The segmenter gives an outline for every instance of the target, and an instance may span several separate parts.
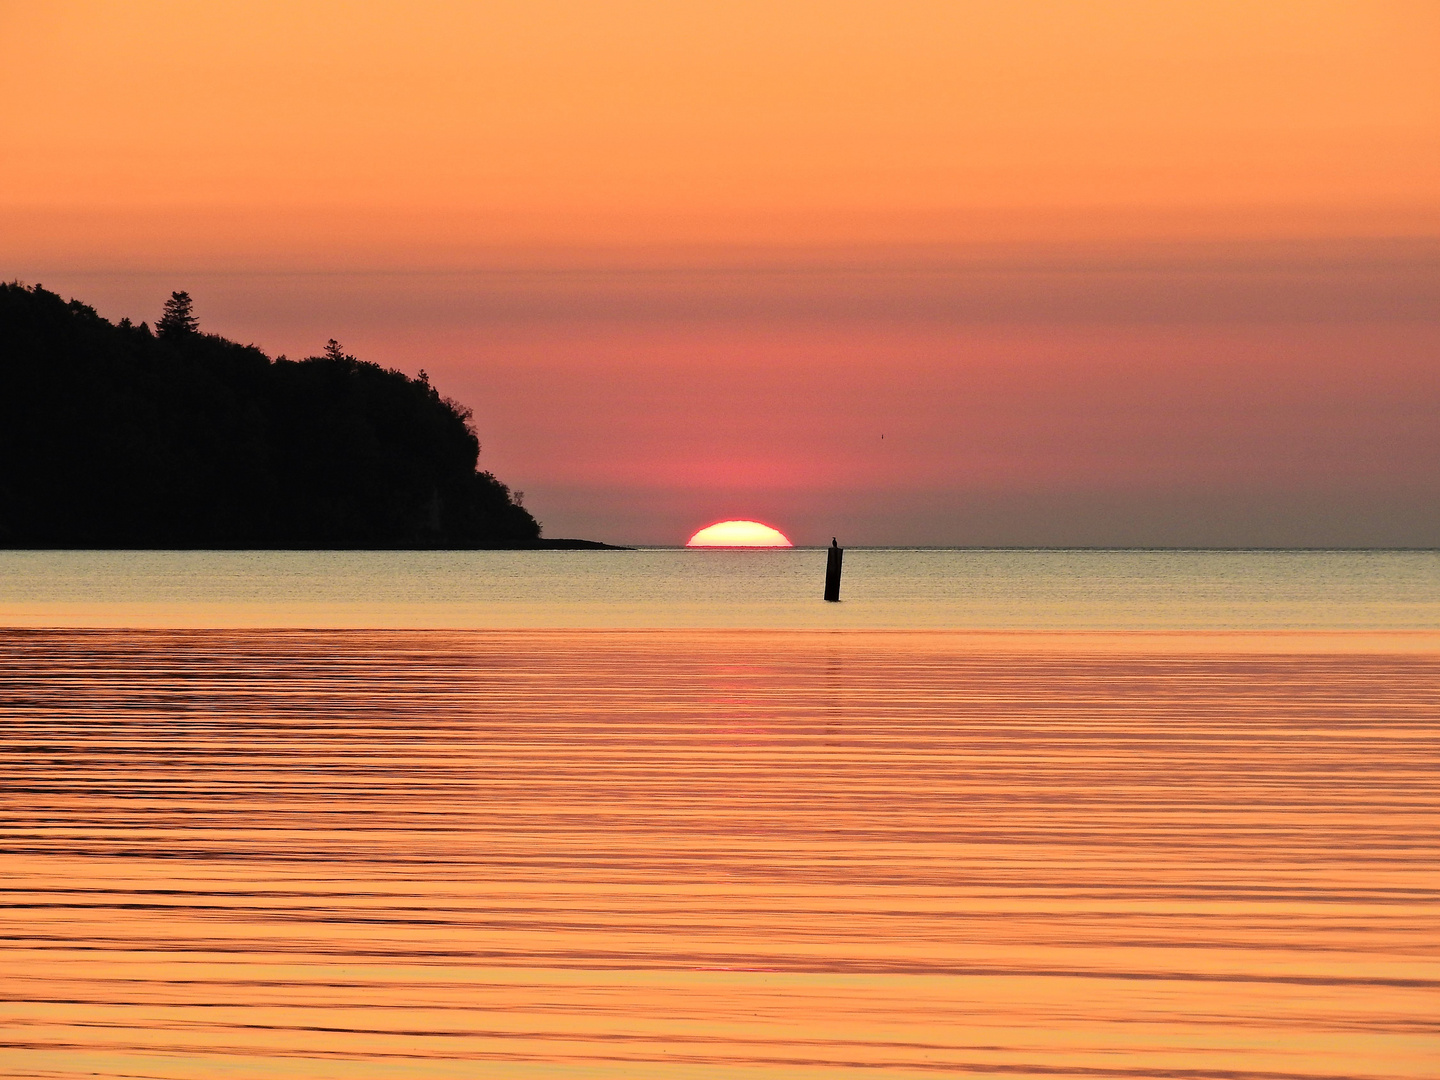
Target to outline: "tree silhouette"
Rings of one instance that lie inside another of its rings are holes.
[[[468,409],[444,397],[429,384],[354,357],[333,340],[317,358],[272,360],[257,348],[196,330],[189,296],[178,291],[167,304],[159,341],[145,325],[113,325],[87,306],[41,289],[0,282],[0,548],[532,548],[544,546],[539,525],[498,479],[478,468],[479,441]]]
[[[160,337],[173,337],[197,333],[198,329],[198,321],[193,314],[193,302],[187,291],[174,291],[165,303],[162,315],[156,324],[156,330]]]

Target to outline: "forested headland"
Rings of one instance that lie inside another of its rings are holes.
[[[186,293],[173,294],[155,328],[125,320],[113,325],[90,307],[39,287],[0,283],[0,546],[114,548],[528,548],[562,543],[541,541],[539,525],[495,476],[476,468],[480,446],[468,409],[441,395],[428,381],[356,359],[332,340],[322,355],[294,361],[199,330]]]

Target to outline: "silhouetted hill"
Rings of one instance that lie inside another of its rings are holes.
[[[493,475],[476,470],[479,446],[467,410],[439,394],[422,375],[418,380],[345,355],[333,340],[323,356],[292,362],[196,329],[185,294],[174,294],[155,334],[145,325],[111,324],[88,306],[42,289],[0,283],[0,547],[296,548],[543,547],[537,522]]]

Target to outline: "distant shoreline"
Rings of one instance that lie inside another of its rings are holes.
[[[634,550],[634,548],[623,545],[613,545],[598,541],[572,538],[558,538],[552,539],[540,538],[537,549],[545,550]],[[514,550],[528,550],[526,549],[510,549]]]
[[[825,551],[829,546],[798,544],[787,547],[692,547],[682,544],[616,544],[577,538],[541,538],[537,542],[524,545],[486,546],[431,545],[271,546],[236,545],[170,546],[142,545],[0,544],[0,553],[32,551],[113,552],[136,551],[169,552],[423,552],[575,550],[732,552],[743,551],[775,553]],[[1132,547],[937,545],[877,545],[851,544],[846,550],[886,552],[1054,553],[1255,554],[1283,554],[1436,553],[1440,548],[1429,546],[1299,547],[1170,547],[1136,546]]]
[[[0,545],[0,553],[34,551],[65,552],[311,552],[319,553],[346,552],[421,552],[583,550],[632,551],[635,547],[576,538],[540,538],[536,543],[522,545],[488,546],[433,545],[429,546],[398,545],[381,547],[364,545],[344,546],[331,545],[321,546],[263,546],[243,545],[163,546],[139,544],[94,546],[61,544],[37,545]]]

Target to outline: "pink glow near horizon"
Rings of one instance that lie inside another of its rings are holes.
[[[561,318],[494,311],[504,278],[225,276],[189,281],[205,327],[293,356],[316,352],[330,335],[364,358],[413,372],[425,368],[443,392],[473,406],[484,447],[480,463],[526,495],[549,536],[577,535],[630,543],[673,543],[711,513],[784,520],[800,544],[824,543],[837,532],[849,543],[1421,545],[1440,542],[1440,364],[1440,324],[1382,294],[1360,295],[1361,272],[1335,272],[1333,281],[1296,286],[1275,273],[1250,283],[1284,319],[1169,281],[1168,309],[1121,308],[1114,294],[1091,286],[1091,308],[1110,308],[1104,319],[1032,309],[948,319],[943,311],[906,312],[900,297],[889,308],[821,321],[796,302],[759,317],[738,310],[602,318],[583,312]],[[174,277],[53,277],[48,284],[96,301],[109,317],[152,317]],[[1420,307],[1437,288],[1415,274],[1392,290]],[[985,279],[954,285],[957,309],[983,290]],[[557,284],[546,296],[553,311],[582,303]],[[645,296],[675,298],[662,280]]]

